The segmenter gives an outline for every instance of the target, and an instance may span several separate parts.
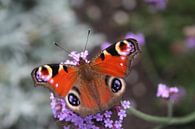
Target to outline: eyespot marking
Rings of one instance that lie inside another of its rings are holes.
[[[68,96],[68,100],[69,104],[71,104],[73,106],[79,106],[80,105],[80,101],[78,97],[73,93],[69,93]]]
[[[124,79],[116,77],[110,76],[108,80],[108,86],[109,86],[111,91],[117,96],[121,96],[125,91],[126,83],[124,80]]]
[[[42,68],[41,66],[41,71],[40,69],[41,75],[46,76],[50,75],[49,74],[49,72],[47,68],[43,66]]]
[[[136,44],[138,44],[135,42],[138,42],[134,39],[127,39],[123,41],[126,42],[129,44],[130,48],[130,53],[134,53],[136,50],[137,48],[139,52],[139,47],[136,48]]]
[[[131,50],[130,47],[129,43],[126,41],[121,41],[123,42],[118,42],[115,47],[115,48],[119,55],[124,56],[125,56],[129,55]]]
[[[79,96],[78,92],[73,89],[72,88],[66,96],[65,99],[67,105],[70,109],[79,111],[81,103],[80,98],[80,94]]]
[[[120,42],[119,47],[121,51],[126,51],[127,49],[127,44],[123,42]]]
[[[52,78],[52,70],[50,66],[46,65],[42,66],[41,66],[38,68],[37,69],[35,72],[35,76],[38,82],[45,82]]]
[[[117,93],[120,89],[121,91],[122,85],[122,83],[120,79],[116,78],[115,77],[112,81],[111,86],[111,90],[115,93]]]

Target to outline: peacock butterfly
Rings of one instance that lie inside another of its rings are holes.
[[[31,74],[34,81],[35,85],[41,85],[50,89],[56,96],[64,98],[68,108],[80,115],[83,116],[103,111],[110,108],[119,102],[126,88],[126,84],[124,78],[127,74],[129,70],[132,60],[136,54],[140,52],[138,44],[136,40],[129,38],[111,45],[100,53],[97,57],[88,62],[87,62],[81,57],[80,57],[77,65],[53,64],[48,64],[40,66],[34,69]]]

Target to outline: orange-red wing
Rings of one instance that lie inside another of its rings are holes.
[[[60,64],[48,64],[46,65],[45,65],[38,67],[33,70],[31,74],[33,79],[35,83],[35,85],[41,85],[46,87],[50,89],[56,94],[63,97],[66,96],[66,95],[70,89],[71,89],[77,78],[77,72],[76,68],[68,66],[67,66]]]
[[[127,74],[131,61],[135,55],[139,52],[140,52],[137,41],[133,39],[128,39],[121,41],[114,44],[102,51],[100,55],[94,60],[91,63],[91,64],[95,70],[100,72],[106,74],[118,77],[123,77]]]
[[[72,110],[83,116],[90,115],[88,114],[93,114],[104,110],[109,108],[113,103],[115,99],[114,97],[113,99],[113,94],[110,90],[108,86],[106,84],[105,80],[105,76],[100,74],[97,76],[96,74],[96,79],[92,80],[90,83],[86,81],[81,80],[77,82],[77,83],[74,88],[72,93],[76,92],[80,99],[81,105],[77,108],[72,108],[70,107]],[[74,89],[78,89],[76,90],[74,90]]]

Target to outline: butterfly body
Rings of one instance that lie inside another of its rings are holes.
[[[128,39],[116,43],[101,52],[97,57],[93,59],[89,62],[84,59],[85,58],[79,57],[78,65],[53,64],[44,65],[36,68],[32,71],[32,77],[36,85],[42,85],[52,90],[56,95],[65,99],[67,106],[73,111],[83,116],[96,113],[110,108],[117,103],[118,103],[122,96],[125,91],[126,85],[124,78],[128,71],[128,67],[130,67],[131,61],[135,55],[139,52],[139,48],[136,40],[132,39]]]
[[[78,66],[78,74],[81,79],[86,81],[90,81],[89,82],[93,80],[95,77],[94,75],[96,75],[96,73],[92,68],[92,67],[90,63],[86,63],[84,59],[81,58],[79,62],[80,62]]]

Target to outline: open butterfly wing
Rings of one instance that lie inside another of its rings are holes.
[[[66,103],[69,108],[73,111],[81,115],[81,116],[85,116],[90,114],[94,114],[98,112],[101,112],[107,109],[108,109],[117,103],[118,103],[122,96],[125,90],[125,81],[121,78],[119,78],[111,76],[104,75],[100,73],[99,73],[94,76],[97,79],[94,79],[90,82],[86,82],[86,81],[79,79],[77,80],[75,84],[66,97]],[[79,104],[76,106],[70,103],[69,98],[68,100],[70,94],[74,94],[77,98],[78,99],[80,104]],[[121,88],[116,92],[112,92],[112,84],[114,80],[119,80],[117,81],[121,84]]]
[[[48,64],[46,65],[45,65],[38,67],[33,70],[31,74],[34,81],[35,85],[41,85],[46,87],[53,91],[56,95],[58,95],[62,97],[66,96],[66,95],[72,87],[75,82],[77,78],[77,72],[76,68],[72,66],[68,66],[60,64]]]
[[[113,44],[101,52],[101,53],[96,59],[91,62],[95,70],[100,72],[106,74],[113,76],[120,77],[124,77],[127,73],[130,66],[132,60],[137,53],[141,51],[140,50],[138,44],[136,40],[130,38]]]

